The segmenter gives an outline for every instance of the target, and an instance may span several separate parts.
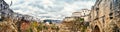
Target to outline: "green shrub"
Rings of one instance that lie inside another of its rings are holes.
[[[79,21],[84,21],[84,18],[80,18]]]
[[[32,32],[34,31],[30,28],[26,31],[28,32]]]
[[[33,26],[31,27],[38,27],[38,23],[35,21],[33,21],[31,25]]]
[[[40,31],[43,30],[43,25],[40,25],[36,28]]]

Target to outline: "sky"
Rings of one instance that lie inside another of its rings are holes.
[[[92,6],[94,5],[95,1],[96,0],[5,0],[10,6],[11,2],[12,1],[12,5],[10,7],[14,12],[26,15],[28,15],[42,19],[60,19],[61,20],[65,17],[70,17],[72,13],[76,11],[80,11],[80,9],[86,9],[84,8],[91,9]]]

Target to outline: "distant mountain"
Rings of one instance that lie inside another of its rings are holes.
[[[43,21],[45,22],[44,23],[48,22],[54,24],[59,24],[63,21],[59,20],[57,20],[47,19]]]

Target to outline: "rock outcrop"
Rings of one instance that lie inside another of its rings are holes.
[[[19,32],[19,31],[23,32],[24,30],[28,30],[26,29],[30,27],[30,22],[33,21],[38,21],[33,17],[28,15],[24,15],[17,13],[16,13],[11,9],[10,9],[8,4],[3,0],[0,0],[0,32]]]

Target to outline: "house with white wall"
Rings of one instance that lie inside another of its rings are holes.
[[[88,15],[90,14],[90,10],[86,9],[81,9],[80,11],[74,12],[72,13],[72,17],[77,17],[84,18],[84,21],[89,21],[89,16]]]

